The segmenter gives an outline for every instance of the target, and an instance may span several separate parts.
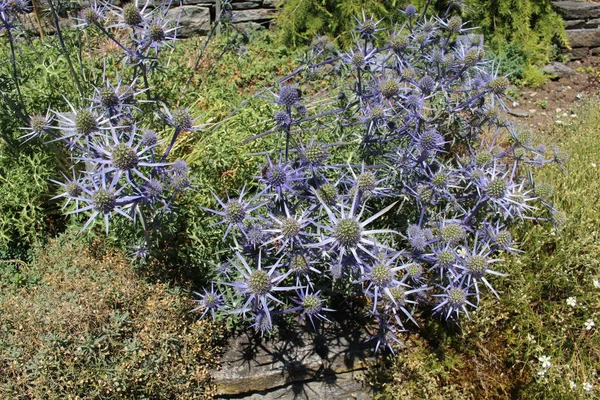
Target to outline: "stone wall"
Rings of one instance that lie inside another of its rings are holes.
[[[553,2],[554,9],[564,18],[568,41],[571,49],[565,49],[566,53],[570,54],[571,59],[580,59],[589,55],[600,55],[600,2],[573,1],[557,0]]]
[[[172,5],[168,11],[167,18],[180,21],[180,27],[177,31],[178,37],[185,38],[194,35],[205,35],[210,31],[212,24],[216,18],[216,0],[171,0]],[[231,0],[233,16],[232,23],[236,26],[243,28],[269,27],[277,11],[276,7],[280,0]],[[23,24],[33,33],[37,33],[37,26],[32,13],[23,16]],[[55,29],[50,18],[43,18],[42,25],[46,33],[53,33]],[[168,4],[170,0],[147,0],[148,10],[164,3]],[[74,25],[73,19],[60,17],[60,26],[67,28]],[[130,1],[110,0],[113,5],[122,6]],[[80,2],[82,8],[89,6],[89,0],[84,0]],[[138,0],[140,6],[146,5],[146,0]]]

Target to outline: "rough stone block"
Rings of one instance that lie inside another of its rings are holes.
[[[233,23],[245,22],[256,21],[266,21],[272,19],[275,15],[277,11],[273,9],[254,9],[250,10],[239,10],[234,13],[233,19]]]
[[[574,48],[570,50],[566,51],[566,55],[572,60],[575,60],[584,58],[588,56],[589,54],[590,49],[586,47],[584,48]]]
[[[566,33],[569,45],[573,48],[584,47],[596,47],[600,46],[600,29],[575,29],[573,30],[567,30]]]
[[[206,7],[202,7],[194,5],[186,6],[173,8],[168,11],[166,17],[169,19],[176,20],[180,17],[180,27],[177,31],[177,36],[185,38],[195,35],[203,35],[209,33],[211,21],[210,16],[210,9]]]
[[[266,340],[244,335],[230,340],[222,357],[220,370],[210,372],[219,397],[251,398],[255,395],[265,399],[293,399],[298,390],[305,390],[312,395],[308,398],[323,399],[370,398],[370,390],[361,386],[354,378],[361,373],[374,358],[370,357],[372,343],[364,344],[367,337],[359,326],[348,329],[341,329],[339,325],[325,328],[321,335],[295,328],[287,331],[277,339]]]
[[[594,18],[600,18],[600,3],[593,3],[573,1],[552,1],[553,5],[557,12],[566,20],[572,20]]]

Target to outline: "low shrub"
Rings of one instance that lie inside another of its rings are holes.
[[[26,266],[14,265],[22,279],[11,281],[2,276],[1,284],[0,311],[2,318],[0,324],[0,391],[5,399],[163,399],[180,398],[191,399],[210,398],[212,391],[208,370],[214,363],[216,352],[215,341],[221,336],[210,322],[196,320],[196,316],[188,311],[192,308],[188,293],[161,283],[148,283],[133,269],[123,255],[109,250],[101,242],[95,242],[89,252],[86,245],[69,233],[50,243],[46,249],[37,251],[33,262]]]

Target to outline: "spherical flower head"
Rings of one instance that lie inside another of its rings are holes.
[[[444,243],[455,244],[464,238],[466,232],[464,227],[458,224],[448,224],[440,229],[440,238]]]
[[[409,237],[424,236],[423,231],[423,229],[417,225],[416,225],[412,224],[414,225],[409,225],[407,229],[407,234]]]
[[[244,220],[246,216],[246,211],[243,205],[240,201],[235,199],[231,199],[226,203],[225,208],[225,217],[227,221],[233,224],[241,224]]]
[[[392,50],[396,53],[400,53],[404,51],[408,48],[410,42],[408,36],[402,34],[398,34],[392,36],[389,41],[389,44]]]
[[[329,157],[329,152],[327,147],[324,144],[316,142],[318,143],[313,143],[308,145],[305,150],[304,155],[307,162],[312,166],[318,166],[323,164]]]
[[[532,144],[533,140],[533,133],[528,129],[520,129],[516,134],[514,138],[517,143],[521,145],[528,146]]]
[[[102,16],[97,10],[88,7],[84,9],[82,15],[84,20],[86,24],[91,25],[101,22],[102,18]]]
[[[262,270],[255,270],[249,275],[247,283],[248,287],[248,292],[254,295],[258,296],[262,296],[269,292],[272,288],[272,284],[271,279],[268,273]]]
[[[443,147],[444,141],[443,137],[434,129],[428,129],[421,134],[419,138],[419,145],[421,150],[428,151],[432,151],[437,150]]]
[[[482,167],[492,162],[493,160],[493,156],[491,152],[483,151],[479,151],[475,156],[475,162],[478,167]]]
[[[164,189],[164,187],[161,181],[154,179],[150,179],[144,186],[144,194],[151,200],[153,200],[159,197],[162,193]]]
[[[91,111],[87,110],[81,110],[76,113],[75,120],[75,126],[77,133],[86,136],[92,134],[98,130],[98,123],[96,118]]]
[[[286,127],[290,125],[291,123],[291,119],[288,113],[284,111],[278,111],[274,116],[277,125],[281,127]]]
[[[407,273],[410,278],[414,280],[417,279],[421,278],[421,277],[423,273],[423,267],[418,263],[410,263],[406,268]]]
[[[180,175],[187,175],[189,171],[189,167],[186,162],[185,160],[176,160],[173,164],[171,168],[173,172],[174,173]]]
[[[397,285],[395,286],[389,288],[389,289],[391,296],[395,301],[398,306],[403,306],[406,302],[406,291],[403,286]]]
[[[158,142],[158,136],[154,130],[146,130],[142,135],[140,142],[142,146],[150,147],[155,146]]]
[[[420,235],[418,235],[409,238],[409,243],[412,249],[420,252],[424,250],[427,245],[427,241],[425,237]]]
[[[412,95],[407,96],[405,102],[407,108],[412,109],[418,109],[422,103],[422,98],[419,96],[414,94],[410,94]]]
[[[416,16],[418,12],[415,6],[411,4],[410,4],[406,6],[403,13],[409,17],[414,17]]]
[[[462,29],[462,26],[463,22],[461,17],[457,15],[454,15],[448,20],[447,27],[450,32],[457,33]]]
[[[282,220],[281,231],[284,239],[290,239],[298,237],[300,233],[301,229],[301,225],[299,221],[294,218],[285,218]]]
[[[455,262],[455,256],[453,252],[449,250],[443,250],[438,253],[437,254],[437,263],[439,267],[446,269],[451,267]]]
[[[513,238],[511,233],[507,230],[503,230],[498,232],[494,238],[494,242],[501,248],[505,249],[510,247],[511,246],[513,242]]]
[[[123,20],[125,24],[133,27],[141,25],[143,21],[143,17],[137,7],[134,3],[128,3],[123,9]]]
[[[421,28],[424,33],[429,34],[433,32],[436,28],[436,24],[433,19],[432,21],[431,19],[423,22]]]
[[[398,94],[400,87],[400,86],[397,80],[393,79],[389,79],[382,81],[380,84],[380,90],[383,97],[387,99],[390,99],[394,97]]]
[[[432,189],[427,185],[423,184],[419,184],[417,187],[417,194],[420,200],[424,202],[428,202],[431,200],[433,193]]]
[[[288,177],[286,171],[282,166],[278,165],[273,165],[268,168],[266,175],[266,180],[269,185],[275,187],[279,187],[283,185],[287,182]]]
[[[381,287],[385,287],[389,285],[392,281],[394,277],[394,274],[392,270],[387,264],[379,263],[372,267],[369,274],[369,278],[374,285]]]
[[[116,206],[116,197],[113,191],[106,189],[101,188],[92,193],[92,202],[94,210],[100,213],[107,214],[114,210]]]
[[[330,183],[327,183],[320,186],[317,191],[318,194],[325,204],[332,204],[337,201],[338,191],[336,186]]]
[[[401,73],[401,77],[406,80],[411,79],[412,79],[416,76],[416,72],[414,68],[410,68],[410,67],[408,68],[404,68]]]
[[[48,120],[45,116],[37,114],[36,115],[32,115],[30,118],[30,128],[32,133],[36,135],[39,135],[43,133],[48,127]]]
[[[119,106],[120,102],[119,97],[115,91],[111,88],[104,88],[100,90],[99,95],[100,104],[106,108],[114,108]]]
[[[358,221],[351,218],[345,218],[339,220],[335,228],[334,235],[339,244],[345,247],[354,247],[360,242],[363,229]]]
[[[283,86],[280,90],[279,98],[278,99],[278,103],[283,105],[287,107],[291,107],[297,104],[300,99],[298,90],[296,86]]]
[[[361,51],[356,51],[358,52],[353,53],[350,59],[352,65],[357,68],[363,68],[365,65],[366,61],[365,56]]]
[[[148,35],[149,39],[153,42],[160,42],[165,40],[166,36],[166,34],[161,24],[157,23],[152,23],[148,29]]]
[[[113,147],[111,155],[111,160],[113,165],[118,169],[122,171],[127,171],[136,168],[139,162],[138,156],[135,150],[127,144],[123,143],[120,143]]]
[[[310,269],[309,263],[305,255],[303,254],[295,254],[291,257],[290,264],[290,270],[297,273],[301,273],[306,274]]]
[[[317,296],[313,294],[306,294],[302,299],[302,307],[305,313],[310,316],[314,316],[319,314],[322,310],[322,300]]]
[[[170,185],[174,190],[178,191],[182,191],[186,189],[190,186],[190,180],[188,176],[187,175],[179,174],[175,174],[171,177],[170,181]]]
[[[503,198],[506,194],[507,188],[506,183],[501,179],[497,178],[490,181],[487,186],[486,191],[489,196],[494,199],[499,199]]]
[[[423,94],[427,95],[431,93],[434,89],[436,84],[434,78],[428,75],[425,75],[419,80],[418,85],[419,88]]]
[[[488,83],[488,87],[489,87],[493,94],[500,95],[504,94],[504,93],[508,88],[510,84],[508,78],[504,77],[498,77],[493,79]]]
[[[81,186],[76,182],[70,181],[66,186],[66,192],[68,197],[73,198],[79,197],[83,192],[83,190]]]
[[[379,105],[375,105],[370,108],[369,113],[371,119],[374,120],[380,120],[384,118],[386,114],[386,112],[385,108]]]
[[[464,57],[464,62],[465,66],[470,67],[471,67],[477,64],[483,57],[483,50],[477,47],[475,47],[468,50]]]
[[[443,189],[447,186],[448,180],[448,176],[443,172],[438,172],[433,176],[432,181],[433,186],[437,188],[438,189]]]
[[[465,264],[466,270],[472,275],[476,277],[480,277],[484,275],[488,266],[488,262],[487,258],[481,255],[472,255],[466,259]]]
[[[546,182],[535,183],[534,193],[537,196],[541,199],[546,200],[550,200],[554,192],[554,186]]]
[[[357,176],[356,184],[359,190],[366,193],[374,191],[376,189],[377,179],[374,173],[370,171],[366,171]]]
[[[193,129],[193,121],[190,115],[188,110],[184,109],[176,109],[172,114],[171,119],[171,123],[174,128],[180,131],[189,130]]]
[[[463,289],[459,288],[450,288],[447,293],[448,301],[449,305],[453,308],[457,308],[461,307],[466,304],[467,294]]]

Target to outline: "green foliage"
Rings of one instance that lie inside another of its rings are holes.
[[[96,243],[91,253],[86,250],[86,246],[69,234],[53,242],[47,249],[36,254],[35,261],[28,266],[18,266],[22,277],[18,283],[5,280],[1,274],[0,323],[0,391],[5,399],[58,399],[75,398],[98,399],[198,399],[211,397],[211,389],[208,368],[213,364],[216,351],[214,341],[219,337],[216,328],[208,322],[194,321],[196,315],[190,314],[189,294],[161,283],[148,283],[139,277],[122,255],[108,252],[101,243]]]
[[[291,0],[282,2],[282,9],[277,18],[278,32],[283,43],[294,46],[309,43],[318,35],[325,34],[337,39],[341,37],[348,38],[348,33],[353,30],[356,22],[355,17],[361,16],[363,11],[367,18],[372,17],[377,20],[383,19],[387,21],[391,18],[396,19],[400,14],[397,9],[407,1],[395,0],[350,0],[346,1],[328,0]]]
[[[479,26],[486,39],[486,42],[492,51],[497,54],[500,60],[508,60],[510,67],[503,66],[513,73],[513,78],[522,79],[524,84],[539,85],[543,78],[540,72],[534,71],[533,67],[543,65],[549,61],[553,55],[556,44],[567,44],[563,19],[555,13],[550,0],[524,0],[520,1],[506,0],[467,0],[466,5],[466,16],[473,26]]]
[[[20,152],[11,152],[5,144],[0,144],[0,257],[23,257],[30,245],[36,241],[41,240],[52,228],[49,223],[58,224],[57,211],[48,204],[50,183],[48,181],[52,167],[52,159],[44,153],[25,154]]]
[[[556,50],[559,46],[567,44],[564,24],[560,16],[553,11],[550,0],[467,0],[462,10],[463,18],[472,27],[479,27],[481,32],[485,35],[486,45],[500,62],[501,73],[510,75],[514,82],[526,85],[538,86],[546,80],[545,76],[535,67],[543,65],[557,56]],[[352,16],[360,15],[363,8],[367,17],[373,16],[377,20],[382,19],[381,23],[383,27],[393,21],[401,23],[404,19],[398,10],[412,3],[420,10],[426,5],[427,1],[385,0],[370,1],[356,0],[351,1],[291,0],[282,3],[282,10],[277,19],[280,37],[284,44],[295,46],[309,43],[318,35],[324,34],[336,39],[354,29],[356,20]],[[430,2],[429,13],[444,11],[450,2],[446,0],[434,0]]]

